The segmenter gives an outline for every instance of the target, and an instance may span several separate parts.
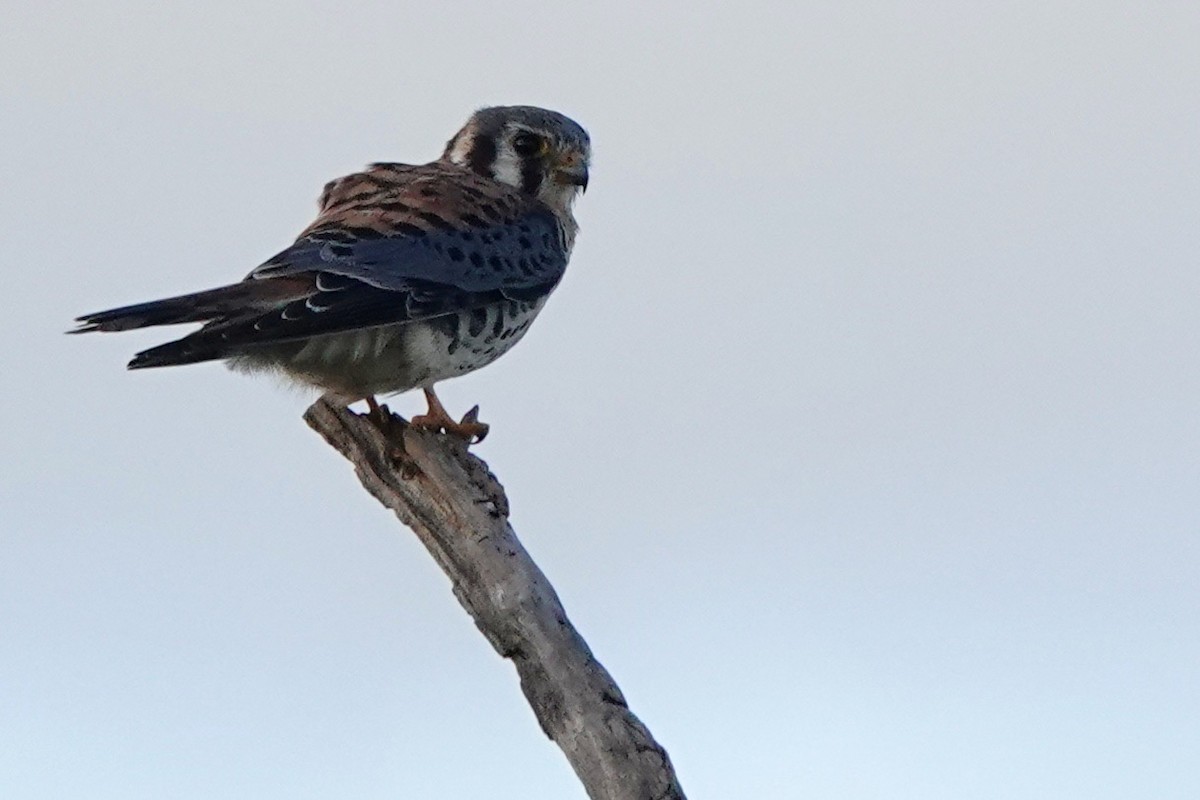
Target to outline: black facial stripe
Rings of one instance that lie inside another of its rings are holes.
[[[495,141],[492,137],[478,132],[473,139],[471,149],[468,154],[468,164],[471,170],[481,175],[488,177],[492,176],[491,168],[496,158],[497,152]]]
[[[521,187],[524,192],[532,195],[536,195],[540,188],[543,178],[543,171],[539,159],[535,157],[523,159],[521,169]]]

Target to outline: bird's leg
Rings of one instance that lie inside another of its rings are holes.
[[[379,404],[373,395],[368,395],[365,399],[369,410],[368,415],[385,434],[388,428],[393,420],[393,416],[386,405]]]
[[[432,388],[424,388],[424,392],[429,408],[428,413],[412,417],[411,424],[419,428],[435,431],[444,431],[449,434],[465,440],[470,444],[481,442],[486,436],[489,430],[489,426],[478,421],[478,406],[474,407],[457,423],[444,408]]]
[[[366,396],[365,400],[369,409],[367,417],[371,419],[384,436],[390,446],[387,453],[388,457],[395,463],[401,466],[401,473],[403,478],[411,478],[420,470],[405,449],[404,436],[404,429],[407,424],[403,418],[391,413],[386,405],[378,403],[374,396]]]

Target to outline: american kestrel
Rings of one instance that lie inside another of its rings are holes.
[[[138,353],[127,366],[137,369],[225,359],[235,370],[276,371],[321,389],[329,399],[347,404],[363,399],[378,412],[375,396],[423,388],[430,410],[412,420],[416,426],[446,431],[477,442],[488,430],[470,414],[459,423],[449,416],[434,393],[434,383],[476,370],[494,361],[520,340],[565,272],[577,229],[571,206],[588,181],[590,141],[582,126],[558,113],[533,106],[483,108],[449,141],[440,159],[421,166],[381,162],[325,185],[317,218],[289,247],[249,273],[241,282],[197,293],[82,315],[77,333],[196,322],[205,324],[191,335]]]

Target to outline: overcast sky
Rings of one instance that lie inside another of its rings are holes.
[[[477,632],[416,540],[362,491],[347,465],[299,420],[311,397],[210,365],[127,374],[127,358],[182,331],[63,337],[75,314],[231,282],[287,244],[310,219],[323,182],[377,160],[428,161],[477,106],[537,103],[572,115],[593,135],[592,187],[576,208],[582,229],[568,274],[527,338],[493,367],[444,385],[441,398],[458,414],[478,402],[493,433],[478,450],[509,489],[516,531],[558,589],[571,617],[670,755],[691,798],[1194,798],[1200,795],[1200,365],[1200,7],[1195,2],[765,3],[325,3],[97,3],[6,0],[0,32],[0,216],[5,284],[0,429],[0,792],[5,799],[583,798],[582,789],[523,701],[514,672]],[[392,404],[407,414],[422,406],[407,395]]]

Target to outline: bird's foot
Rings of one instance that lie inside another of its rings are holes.
[[[388,444],[387,457],[395,465],[399,467],[403,478],[410,479],[420,472],[419,468],[411,455],[407,452],[404,441],[404,430],[410,423],[400,416],[392,413],[386,404],[380,404],[372,397],[367,397],[366,401],[369,409],[367,416],[381,432]]]
[[[491,427],[486,424],[478,421],[479,406],[477,405],[467,412],[461,421],[455,421],[434,397],[430,404],[429,412],[412,418],[410,424],[419,429],[445,433],[464,440],[468,445],[482,442]]]

